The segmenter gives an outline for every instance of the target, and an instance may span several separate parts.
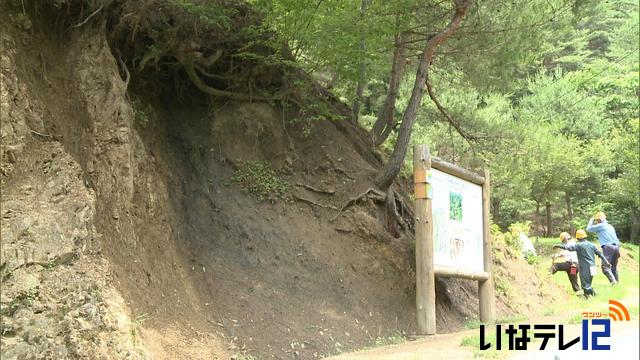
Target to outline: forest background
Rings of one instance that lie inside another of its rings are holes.
[[[387,169],[396,158],[405,160],[399,170],[401,177],[410,174],[410,144],[427,143],[434,155],[468,168],[477,169],[487,166],[491,170],[493,222],[504,229],[515,223],[529,221],[535,234],[548,236],[585,227],[590,215],[603,210],[622,238],[637,242],[640,238],[640,177],[638,99],[640,88],[638,81],[638,3],[632,0],[610,1],[519,0],[511,1],[426,1],[404,0],[391,2],[370,0],[253,0],[266,18],[262,26],[277,35],[271,39],[275,49],[283,43],[286,55],[352,108],[351,119],[370,131],[372,141],[388,160]],[[426,77],[426,96],[414,99],[421,75]],[[411,121],[412,104],[415,111],[413,122],[407,126],[409,134],[403,134],[402,124]],[[425,51],[432,55],[424,65]],[[385,187],[384,179],[378,178],[378,185]]]

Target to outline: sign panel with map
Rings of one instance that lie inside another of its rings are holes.
[[[434,255],[434,265],[472,272],[484,272],[483,253],[483,226],[482,187],[435,169],[431,169],[431,184],[433,191],[432,208]]]

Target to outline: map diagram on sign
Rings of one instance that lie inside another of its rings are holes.
[[[482,187],[437,170],[432,169],[431,185],[433,190],[432,208],[433,224],[434,256],[434,265],[472,272],[484,272],[483,259],[483,225],[482,202]]]

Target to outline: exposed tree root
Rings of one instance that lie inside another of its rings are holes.
[[[125,84],[124,86],[125,92],[127,91],[129,83],[131,78],[130,73],[126,64],[122,59],[121,56],[118,56],[118,60],[123,71],[125,75],[125,79],[124,80]]]
[[[385,216],[387,231],[395,238],[399,237],[398,227],[397,226],[398,222],[401,218],[397,211],[395,194],[392,184],[387,191],[385,199]]]
[[[332,205],[328,204],[321,204],[312,200],[308,199],[298,195],[294,194],[293,196],[297,199],[303,202],[307,203],[311,205],[329,209],[338,210],[338,208]]]
[[[221,97],[225,97],[230,98],[236,100],[269,100],[267,98],[240,93],[224,90],[217,89],[207,85],[204,82],[197,74],[195,70],[195,66],[192,64],[184,64],[183,62],[184,69],[192,83],[201,91],[210,95]]]
[[[41,137],[46,138],[52,139],[56,140],[60,138],[60,136],[50,134],[46,134],[38,132],[34,130],[30,129],[30,132]]]
[[[327,189],[322,189],[314,187],[310,185],[299,183],[296,184],[296,185],[317,193],[332,195],[335,194],[335,190]]]
[[[41,51],[39,54],[41,62],[42,68],[42,77],[45,82],[51,87],[53,86],[51,82],[49,80],[46,74],[46,60]]]
[[[83,21],[73,26],[73,28],[77,28],[80,27],[86,23],[94,16],[103,9],[104,5],[104,4],[91,14]]]
[[[369,188],[359,195],[348,200],[340,209],[337,215],[330,219],[330,223],[334,221],[340,216],[343,211],[356,202],[362,198],[366,197],[378,202],[384,202],[386,197],[385,193],[377,189],[373,188]]]

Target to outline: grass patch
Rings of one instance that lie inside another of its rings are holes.
[[[462,339],[460,345],[465,347],[469,347],[473,349],[474,358],[490,358],[495,359],[508,357],[509,353],[508,346],[508,337],[503,331],[501,334],[501,350],[496,350],[496,340],[495,327],[490,326],[491,331],[486,330],[486,335],[485,342],[491,343],[491,348],[484,350],[480,350],[480,335],[479,333],[467,336]]]
[[[632,318],[638,318],[638,306],[634,304],[625,304],[625,299],[638,297],[638,284],[640,280],[640,274],[636,268],[621,259],[618,264],[618,270],[621,282],[615,286],[611,286],[608,280],[601,270],[598,258],[598,273],[593,279],[592,285],[598,296],[588,299],[574,295],[566,275],[562,271],[553,275],[548,275],[547,266],[551,262],[550,255],[554,253],[552,246],[560,242],[555,238],[539,238],[536,244],[537,250],[540,254],[545,254],[540,267],[540,272],[547,272],[547,277],[566,291],[566,298],[553,305],[553,313],[560,316],[564,313],[564,319],[559,319],[570,324],[578,324],[582,319],[582,311],[597,311],[608,313],[609,299],[621,301],[628,309]],[[638,253],[638,245],[622,243],[621,247],[629,252]]]
[[[497,293],[506,298],[509,298],[509,294],[510,295],[512,290],[508,281],[505,279],[500,278],[496,277],[495,281],[496,291]]]
[[[486,325],[505,324],[514,324],[522,322],[529,318],[525,315],[521,314],[517,314],[512,316],[498,319],[494,322]],[[478,329],[483,322],[477,319],[472,319],[464,324],[465,329]]]
[[[465,329],[478,329],[482,323],[481,321],[477,319],[473,319],[465,323],[464,326]]]
[[[523,322],[523,321],[528,319],[529,317],[523,314],[518,314],[511,316],[507,317],[498,319],[497,322],[499,324],[513,324]]]
[[[635,254],[636,255],[637,255],[640,249],[640,245],[630,243],[622,242],[621,245],[622,248]]]
[[[576,313],[568,318],[566,321],[569,324],[580,324],[583,319],[583,317],[581,313]]]
[[[269,163],[262,161],[248,161],[243,163],[235,172],[233,177],[233,181],[239,184],[251,194],[261,201],[267,201],[274,202],[279,199],[287,201],[289,197],[290,184],[279,176]]]

